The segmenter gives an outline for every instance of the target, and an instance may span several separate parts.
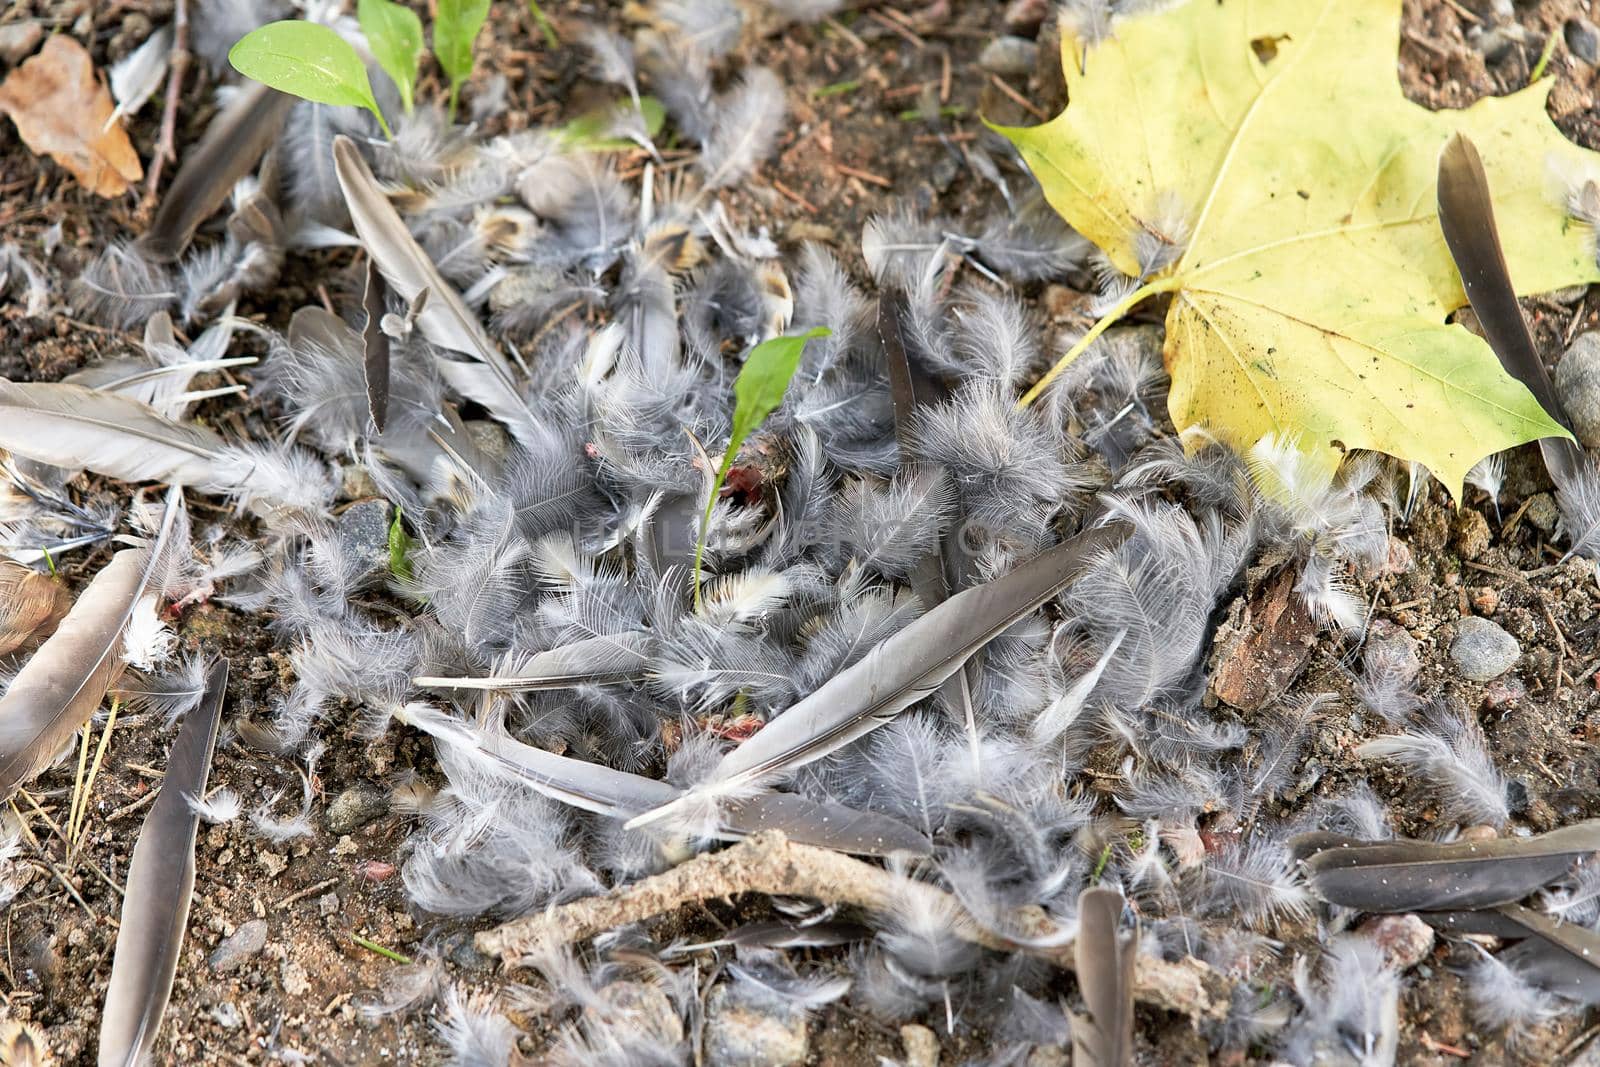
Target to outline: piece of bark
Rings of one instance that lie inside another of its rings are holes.
[[[1316,625],[1302,600],[1294,593],[1296,574],[1292,567],[1284,566],[1253,590],[1246,604],[1244,617],[1230,642],[1225,645],[1214,672],[1210,689],[1219,700],[1242,711],[1257,711],[1284,694],[1304,670],[1315,647]]]
[[[12,71],[0,86],[0,109],[11,117],[23,142],[36,154],[47,154],[68,170],[89,191],[103,197],[121,196],[144,172],[138,156],[121,124],[109,122],[115,109],[109,90],[97,73],[88,52],[72,37],[57,33],[49,38],[40,52]]]
[[[831,851],[790,842],[779,832],[762,832],[722,851],[700,855],[666,872],[618,888],[609,893],[566,903],[476,934],[477,950],[499,958],[508,967],[528,966],[550,947],[581,941],[600,933],[674,911],[687,904],[750,892],[779,896],[800,896],[886,915],[908,907],[964,914],[950,895],[932,885],[899,877],[880,867]],[[1227,979],[1192,956],[1174,963],[1140,954],[1135,963],[1134,993],[1137,1000],[1196,1018],[1223,1019],[1229,1010],[1231,987]],[[1004,923],[1012,937],[1004,937],[970,920],[956,923],[955,932],[966,941],[999,951],[1023,951],[1069,971],[1075,969],[1075,943],[1060,941],[1057,925],[1039,908],[1029,906],[1010,912]]]

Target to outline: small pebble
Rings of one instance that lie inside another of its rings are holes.
[[[1527,688],[1520,678],[1513,675],[1492,681],[1485,688],[1483,706],[1489,711],[1501,711],[1516,705],[1527,696]]]
[[[1473,609],[1478,613],[1485,616],[1493,615],[1499,604],[1499,593],[1491,587],[1480,587],[1472,591],[1471,600]]]
[[[1388,540],[1388,547],[1385,562],[1379,575],[1401,575],[1409,572],[1413,565],[1413,556],[1409,547],[1404,541],[1391,535]]]
[[[1559,508],[1551,493],[1539,493],[1529,499],[1528,506],[1523,518],[1531,525],[1546,535],[1553,533],[1560,519]]]
[[[213,1007],[211,1011],[211,1017],[222,1029],[231,1030],[239,1028],[243,1023],[243,1018],[237,1006],[232,1001],[226,1001]]]
[[[1037,64],[1038,46],[1035,42],[1017,36],[1002,36],[991,40],[981,52],[978,61],[981,68],[996,74],[1022,76],[1032,73]]]
[[[1456,635],[1450,647],[1450,657],[1465,678],[1473,681],[1486,682],[1497,678],[1511,669],[1522,653],[1517,640],[1492,620],[1475,617],[1461,619],[1456,628]]]
[[[388,813],[390,807],[387,795],[375,786],[362,782],[345,789],[329,805],[324,818],[327,829],[333,834],[347,834]]]
[[[321,896],[317,900],[317,909],[320,917],[330,917],[338,913],[340,906],[340,900],[336,893],[330,892]]]
[[[1579,335],[1562,357],[1555,370],[1554,383],[1556,393],[1569,418],[1575,435],[1585,447],[1600,448],[1600,331],[1591,331]]]
[[[250,920],[241,925],[228,937],[218,944],[209,957],[209,965],[215,973],[225,973],[241,966],[265,947],[268,934],[268,924],[263,920]]]
[[[807,1026],[804,1014],[769,1001],[756,1001],[737,986],[722,985],[714,989],[707,1003],[704,1035],[707,1064],[711,1067],[797,1067],[806,1061],[809,1049]]]
[[[1568,50],[1574,57],[1591,66],[1600,61],[1600,33],[1592,22],[1580,17],[1567,19],[1563,29],[1563,35]]]
[[[629,1018],[631,1029],[647,1037],[662,1048],[676,1047],[685,1037],[681,1018],[664,991],[658,986],[639,982],[617,981],[599,990],[599,999],[607,1009],[599,1014],[602,1024],[606,1016]]]
[[[940,1058],[940,1044],[937,1035],[928,1027],[917,1024],[907,1024],[900,1027],[900,1035],[905,1054],[905,1067],[938,1067]]]
[[[1015,34],[1037,34],[1049,12],[1050,4],[1045,0],[1012,0],[1005,10],[1003,21],[1008,31]]]
[[[1454,533],[1454,545],[1458,554],[1464,559],[1478,559],[1489,547],[1491,536],[1487,521],[1480,512],[1469,509],[1463,509],[1456,519]]]
[[[1414,914],[1397,914],[1373,918],[1361,924],[1357,932],[1366,936],[1374,942],[1390,965],[1398,972],[1404,972],[1424,960],[1432,950],[1435,940],[1434,929]]]
[[[18,65],[33,52],[43,38],[44,32],[42,26],[37,21],[23,20],[0,27],[0,60],[11,66]]]
[[[337,465],[340,483],[338,498],[344,502],[379,496],[379,490],[368,469],[362,464],[351,463]]]
[[[369,499],[355,503],[339,514],[335,521],[335,534],[346,558],[350,561],[358,583],[380,578],[387,574],[389,563],[388,537],[391,520],[391,508],[387,501],[380,499]]]

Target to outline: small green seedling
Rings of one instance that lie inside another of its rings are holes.
[[[433,48],[438,61],[450,80],[449,115],[453,121],[457,111],[460,87],[470,76],[473,65],[473,52],[475,41],[487,18],[490,5],[489,0],[439,0],[433,26]]]
[[[309,101],[331,105],[364,107],[374,115],[387,137],[393,135],[374,97],[365,66],[355,48],[327,26],[306,21],[286,20],[267,24],[246,35],[230,49],[229,61],[238,72],[273,88]]]
[[[413,96],[419,59],[423,49],[423,33],[421,21],[415,12],[392,0],[358,0],[358,21],[377,62],[394,82],[399,92],[404,111],[409,115],[413,108]]]
[[[803,334],[772,338],[757,345],[750,353],[734,384],[735,408],[730,439],[709,494],[696,547],[694,573],[694,598],[697,611],[701,606],[701,564],[713,508],[725,480],[744,441],[781,404],[799,364],[805,345],[811,340],[829,336],[831,332],[827,327],[816,327]]]
[[[411,582],[414,576],[409,557],[412,541],[403,524],[403,513],[401,508],[397,506],[388,531],[388,566],[392,575],[403,582]]]

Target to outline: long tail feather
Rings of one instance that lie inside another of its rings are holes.
[[[181,508],[181,491],[175,486],[169,493],[159,532],[149,547],[121,550],[93,579],[57,629],[24,666],[0,700],[0,803],[41,772],[69,739],[88,721],[124,667],[123,639],[141,599],[158,583],[157,572],[163,566],[166,545]]]
[[[444,743],[476,751],[551,799],[597,814],[621,820],[674,802],[683,792],[665,782],[558,755],[518,742],[503,734],[471,726],[433,708],[411,704],[400,717]],[[886,856],[898,850],[927,855],[931,845],[910,827],[886,816],[816,802],[791,794],[767,794],[728,805],[714,829],[715,836],[736,839],[765,830],[780,830],[797,842],[863,855]]]
[[[427,294],[416,323],[432,343],[466,356],[482,365],[460,364],[440,366],[453,387],[471,399],[483,404],[519,438],[530,431],[526,405],[517,389],[510,366],[477,319],[411,235],[352,141],[342,136],[334,140],[335,169],[358,235],[389,286],[403,299],[414,304],[425,290]]]
[[[200,817],[191,802],[204,796],[226,691],[228,662],[220,659],[209,669],[203,703],[186,717],[171,750],[161,792],[145,820],[132,854],[100,1036],[98,1059],[99,1067],[135,1067],[146,1060],[157,1036],[176,971],[191,902],[195,871],[194,847]]]
[[[962,667],[974,653],[1073,581],[1086,565],[1126,539],[1130,529],[1123,523],[1087,531],[1027,562],[996,580],[960,592],[874,647],[857,663],[841,672],[725,756],[709,779],[679,801],[631,820],[630,829],[663,818],[692,802],[735,791],[824,757],[882,725],[933,692]]]
[[[1438,207],[1441,226],[1470,302],[1490,344],[1506,371],[1525,385],[1548,414],[1564,425],[1571,426],[1522,316],[1496,227],[1492,195],[1481,159],[1473,143],[1459,132],[1445,145],[1438,163]],[[1585,462],[1581,449],[1568,438],[1545,438],[1539,442],[1547,466],[1559,488],[1579,476]]]
[[[226,482],[224,442],[214,431],[164,418],[148,406],[130,398],[65,383],[15,383],[0,378],[0,448],[35,461],[69,469],[84,468],[126,481],[158,481],[204,486]]]
[[[1326,833],[1302,834],[1290,841],[1290,850],[1305,871],[1312,891],[1330,903],[1371,912],[1394,913],[1414,911],[1482,908],[1518,900],[1562,878],[1581,857],[1600,850],[1600,820],[1590,820],[1531,837],[1443,843],[1403,840],[1367,842]]]
[[[1120,891],[1097,887],[1084,890],[1078,901],[1079,928],[1075,948],[1077,977],[1087,1011],[1072,1018],[1073,1063],[1091,1067],[1130,1067],[1133,1061],[1133,988],[1135,964],[1138,952],[1136,932],[1125,936],[1119,930],[1124,901]]]
[[[170,262],[181,255],[201,223],[223,205],[238,180],[251,172],[277,136],[294,98],[257,83],[250,83],[213,121],[198,145],[189,154],[161,203],[149,230],[138,242],[138,248],[154,260]]]

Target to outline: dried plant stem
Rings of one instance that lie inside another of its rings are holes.
[[[146,187],[146,200],[153,200],[157,193],[164,166],[167,161],[176,159],[175,136],[175,125],[183,84],[190,62],[188,4],[187,0],[176,0],[174,15],[174,35],[168,74],[164,107],[157,145],[152,159]]]
[[[1137,305],[1152,296],[1181,288],[1184,278],[1175,274],[1141,286],[1128,294],[1094,324],[1087,333],[1053,364],[1043,377],[1030,388],[1017,402],[1017,409],[1026,408],[1036,400],[1050,384],[1096,340],[1106,329],[1120,321]]]
[[[906,880],[884,869],[835,852],[789,842],[781,833],[763,832],[723,851],[698,856],[670,870],[602,895],[571,902],[479,933],[475,939],[479,951],[499,957],[508,967],[525,965],[546,947],[584,940],[598,933],[667,913],[691,903],[752,892],[778,896],[800,896],[885,914],[920,903],[939,910],[961,912],[951,895],[929,884]],[[1227,1014],[1230,991],[1227,980],[1196,959],[1172,963],[1141,956],[1136,963],[1135,995],[1140,1001],[1196,1018],[1221,1018]],[[958,923],[956,932],[967,941],[1000,951],[1026,951],[1065,969],[1075,969],[1074,943],[1060,941],[1057,927],[1040,908],[1030,907],[1015,910],[1007,920],[1016,940],[1000,936],[971,922]]]

